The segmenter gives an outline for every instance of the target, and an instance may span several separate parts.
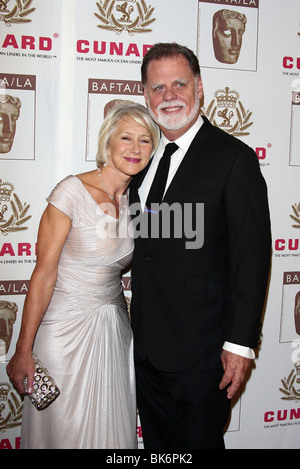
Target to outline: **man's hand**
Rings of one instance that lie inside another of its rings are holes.
[[[232,384],[228,387],[227,394],[228,399],[232,399],[242,383],[245,377],[246,372],[249,368],[253,360],[241,356],[227,351],[223,349],[221,356],[221,360],[223,365],[224,373],[222,380],[219,387],[223,389],[231,383]]]

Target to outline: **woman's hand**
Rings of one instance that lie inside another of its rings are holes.
[[[33,390],[34,371],[35,367],[31,352],[27,353],[23,353],[16,351],[15,355],[11,359],[6,368],[8,376],[16,389],[21,395],[26,393],[31,394]],[[24,383],[25,377],[27,380],[27,385],[25,390]]]

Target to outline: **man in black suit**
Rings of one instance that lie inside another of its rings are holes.
[[[133,217],[137,215],[136,207],[140,206],[151,226],[165,217],[163,207],[175,206],[177,213],[170,220],[170,233],[165,237],[163,230],[156,237],[137,236],[143,232],[136,230],[135,248],[132,267],[132,291],[131,314],[135,343],[135,358],[137,382],[137,396],[145,449],[224,448],[223,430],[229,416],[230,400],[239,388],[254,357],[253,349],[257,346],[269,272],[271,237],[266,187],[255,152],[245,144],[210,124],[208,120],[200,115],[200,99],[204,96],[198,61],[190,49],[172,43],[156,45],[147,52],[142,65],[142,79],[147,106],[162,131],[160,146],[146,169],[131,182],[130,197]],[[165,161],[164,148],[168,142],[175,142],[177,146],[171,158],[164,195],[152,194],[152,183],[158,191],[166,182],[153,182],[160,161]],[[182,210],[183,218],[191,224],[189,231],[178,217],[178,205]],[[161,211],[156,209],[162,200]],[[178,236],[178,228],[182,228],[182,234]],[[140,227],[141,216],[135,228]],[[199,233],[200,220],[203,234]]]

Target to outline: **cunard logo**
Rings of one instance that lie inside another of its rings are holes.
[[[0,21],[3,21],[7,26],[11,26],[13,24],[22,24],[31,22],[32,21],[28,16],[36,9],[31,7],[33,0],[15,0],[14,2],[11,0],[0,0]],[[11,9],[7,8],[11,5]]]
[[[300,203],[297,204],[294,204],[292,207],[293,213],[294,214],[290,215],[291,219],[296,223],[291,226],[294,228],[300,229]]]
[[[0,432],[8,431],[7,430],[21,425],[22,416],[23,404],[15,393],[11,391],[11,384],[5,382],[0,384]]]
[[[215,99],[213,99],[207,108],[203,107],[201,110],[204,115],[216,126],[222,129],[236,137],[246,136],[250,134],[248,128],[254,124],[251,121],[252,112],[246,110],[239,98],[239,93],[226,87],[224,90],[217,90],[215,93]]]
[[[3,182],[0,178],[0,230],[3,235],[7,235],[8,233],[22,231],[29,229],[25,224],[31,217],[28,212],[30,205],[26,203],[23,204],[20,199],[14,191],[14,186],[9,182]]]
[[[122,0],[103,0],[96,3],[98,8],[98,12],[95,15],[101,23],[97,25],[101,29],[114,32],[120,35],[123,31],[127,31],[129,35],[133,35],[136,33],[147,33],[153,31],[149,27],[156,19],[152,17],[154,11],[154,7],[148,6],[144,0],[130,0],[126,1]]]

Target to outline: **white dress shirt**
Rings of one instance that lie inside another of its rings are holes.
[[[190,145],[203,123],[203,118],[199,115],[198,119],[190,129],[182,136],[175,141],[179,148],[171,156],[170,168],[166,185],[166,191],[170,184],[186,153]],[[142,208],[144,209],[147,197],[160,160],[164,152],[165,146],[171,142],[162,135],[161,141],[157,150],[153,157],[153,160],[140,188],[139,189],[139,195]],[[223,349],[225,350],[247,358],[254,359],[255,357],[254,351],[250,348],[230,343],[231,342],[224,342]]]
[[[198,119],[192,127],[182,136],[175,141],[179,148],[172,154],[170,163],[170,167],[167,180],[166,187],[166,191],[170,184],[183,158],[195,136],[202,125],[203,121],[202,117],[199,115]],[[159,146],[156,152],[153,157],[153,160],[140,188],[139,189],[139,195],[142,207],[144,208],[149,191],[160,160],[163,155],[165,147],[170,141],[162,135]]]

